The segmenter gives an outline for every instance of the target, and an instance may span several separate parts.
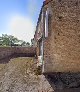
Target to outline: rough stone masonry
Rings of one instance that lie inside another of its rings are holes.
[[[44,12],[45,12],[48,7],[50,11],[49,24],[49,35],[48,37],[44,39],[44,62],[45,66],[44,64],[45,70],[43,71],[48,72],[80,72],[80,0],[46,0],[50,2],[46,4],[45,4],[43,8]]]
[[[61,84],[63,88],[67,87],[69,88],[73,88],[80,87],[80,0],[45,0],[45,2],[44,2],[40,12],[39,19],[38,17],[37,29],[35,33],[35,38],[38,38],[40,37],[37,37],[37,34],[41,32],[39,31],[43,32],[43,36],[37,42],[37,56],[41,55],[40,54],[40,40],[42,39],[43,41],[43,48],[44,54],[43,58],[44,64],[44,69],[43,73],[46,73],[44,74],[49,75],[49,78],[57,85],[59,85],[58,88]],[[45,28],[45,14],[47,9],[49,10],[49,14],[48,33],[48,37],[47,37],[43,39]],[[43,19],[43,24],[42,21],[42,17]],[[43,17],[41,16],[44,15]],[[43,31],[42,30],[43,28]]]
[[[32,57],[33,56],[34,57],[36,53],[36,48],[34,47],[0,47],[0,60],[11,56],[11,57],[15,56],[14,57],[21,55],[20,56]]]

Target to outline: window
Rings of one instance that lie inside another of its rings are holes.
[[[45,19],[45,37],[48,37],[48,21],[49,9],[46,10]]]

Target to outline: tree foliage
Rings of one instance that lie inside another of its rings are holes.
[[[2,35],[0,38],[0,46],[17,46],[15,45],[20,46],[30,46],[30,43],[28,42],[22,41],[24,40],[19,40],[19,39],[11,35],[3,34]],[[28,43],[28,44],[27,45],[27,43]]]

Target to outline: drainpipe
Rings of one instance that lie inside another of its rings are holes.
[[[44,37],[45,25],[45,9],[42,10],[43,16],[42,14],[43,18],[43,30],[42,43],[42,48],[43,46],[42,55],[42,74],[44,71],[44,41],[45,37]]]
[[[44,70],[44,36],[42,39],[42,49],[43,47],[42,54],[42,73]]]

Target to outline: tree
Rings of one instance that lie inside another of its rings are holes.
[[[30,46],[30,43],[28,42],[27,41],[26,46]]]
[[[9,46],[10,40],[9,42],[9,38],[7,34],[2,34],[2,45],[5,46]]]
[[[11,46],[11,44],[15,44],[13,43],[20,41],[18,39],[11,35],[3,34],[2,35],[2,45],[5,46]]]
[[[30,46],[30,43],[28,42],[26,43],[25,41],[21,40],[20,40],[17,38],[11,35],[3,34],[2,35],[0,38],[0,45],[3,46]]]
[[[24,40],[21,45],[24,46],[26,46],[26,42]]]
[[[2,46],[2,37],[0,37],[0,46]]]

